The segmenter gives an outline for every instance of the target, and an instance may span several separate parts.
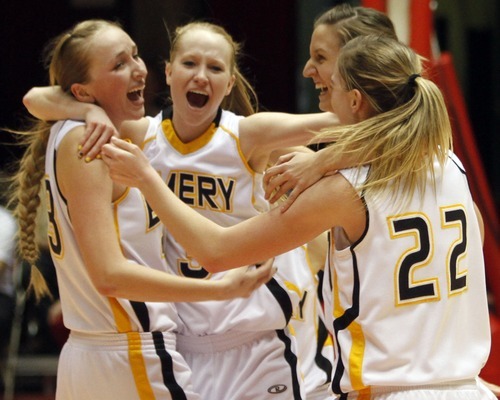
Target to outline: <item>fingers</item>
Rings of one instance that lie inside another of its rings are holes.
[[[266,171],[264,175],[263,183],[265,192],[265,197],[268,201],[271,198],[278,198],[282,195],[286,193],[290,188],[285,188],[285,184],[287,183],[287,179],[284,175],[285,170],[282,166],[280,167],[273,167]],[[275,192],[280,192],[279,196],[274,195]]]
[[[271,204],[275,204],[274,203],[282,198],[287,195],[293,190],[293,184],[289,181],[284,180],[286,181],[281,185],[279,185],[268,200]]]
[[[280,175],[286,170],[286,166],[282,166],[296,156],[296,151],[288,154],[283,155],[278,158],[274,166],[270,167],[265,171],[264,176],[264,184],[267,185],[275,178]]]
[[[134,150],[138,148],[137,146],[132,143],[129,139],[125,140],[116,137],[112,137],[110,141],[114,147],[124,150],[131,153],[134,153]]]
[[[292,190],[286,200],[281,204],[280,209],[281,213],[283,213],[287,211],[296,199],[298,196],[298,195],[300,192],[296,190]]]
[[[269,185],[273,180],[285,171],[285,167],[282,165],[274,165],[276,166],[269,167],[264,173],[263,181],[265,185]]]
[[[86,160],[90,161],[97,157],[101,151],[102,146],[109,141],[109,140],[113,135],[117,135],[118,133],[114,127],[97,123],[88,123],[86,129],[83,141],[79,150],[80,157],[85,157]]]
[[[257,282],[257,286],[259,286],[266,283],[273,277],[277,270],[277,268],[273,266],[274,262],[274,258],[272,258],[259,265],[257,265],[255,272],[260,275]]]

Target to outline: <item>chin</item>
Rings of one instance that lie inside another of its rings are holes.
[[[325,112],[330,111],[331,109],[331,107],[323,102],[320,101],[319,105],[318,106],[319,110]]]

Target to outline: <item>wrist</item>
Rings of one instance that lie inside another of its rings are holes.
[[[315,156],[315,163],[317,166],[322,176],[326,175],[327,174],[335,169],[331,159],[330,153],[328,152],[326,148],[317,152]]]

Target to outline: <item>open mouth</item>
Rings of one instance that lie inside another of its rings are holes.
[[[327,86],[320,84],[316,84],[315,87],[318,91],[319,89],[320,95],[321,95],[325,94],[328,90]]]
[[[134,102],[141,100],[143,96],[142,93],[144,92],[141,90],[135,90],[127,93],[127,95],[128,99]]]
[[[187,94],[187,99],[190,105],[197,108],[201,108],[208,102],[209,96],[201,92],[189,91]]]

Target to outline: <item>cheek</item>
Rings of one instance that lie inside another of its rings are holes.
[[[323,64],[320,69],[319,72],[320,75],[325,82],[329,82],[332,76],[333,72],[333,68],[331,65],[327,64]]]

